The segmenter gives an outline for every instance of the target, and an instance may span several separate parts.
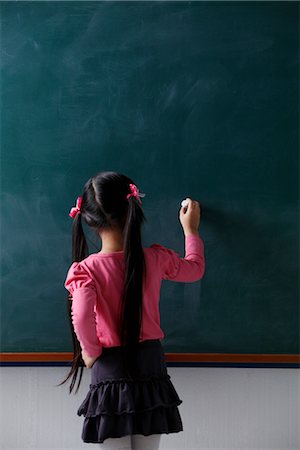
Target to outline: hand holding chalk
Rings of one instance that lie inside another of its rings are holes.
[[[198,234],[198,228],[200,224],[200,207],[198,202],[193,200],[189,198],[187,198],[181,202],[181,207],[179,215],[179,219],[183,228],[184,233],[187,237],[188,234]]]

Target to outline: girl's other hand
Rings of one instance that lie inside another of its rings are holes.
[[[82,358],[87,368],[91,368],[98,357],[91,357],[86,354],[84,350],[82,350],[81,355],[82,353]]]
[[[192,234],[197,234],[200,223],[200,206],[198,202],[188,198],[181,203],[183,204],[179,212],[179,219],[183,228],[185,236]]]

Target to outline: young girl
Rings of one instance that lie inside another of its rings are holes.
[[[174,433],[184,430],[178,408],[181,402],[167,371],[164,353],[161,342],[164,334],[160,327],[159,304],[161,279],[184,282],[190,282],[202,279],[204,272],[204,259],[203,242],[198,233],[200,210],[198,202],[187,199],[180,210],[179,217],[185,237],[185,258],[180,258],[177,253],[158,244],[143,249],[141,242],[141,228],[144,218],[141,200],[143,196],[130,178],[114,172],[102,172],[89,179],[83,189],[82,197],[78,197],[76,207],[71,208],[70,215],[73,219],[73,262],[66,277],[65,286],[69,292],[68,305],[74,348],[74,357],[70,371],[62,384],[71,377],[70,394],[73,390],[80,367],[80,375],[76,391],[79,387],[82,375],[83,365],[91,369],[91,382],[89,392],[76,413],[85,417],[82,434],[82,441],[92,443],[110,443],[109,448],[135,449],[158,449],[161,433]],[[88,255],[88,250],[82,226],[82,220],[98,234],[102,242],[101,251]]]

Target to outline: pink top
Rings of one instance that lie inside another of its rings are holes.
[[[102,347],[109,347],[121,345],[119,334],[120,324],[121,298],[124,276],[124,251],[108,253],[93,253],[80,262],[74,262],[71,266],[66,277],[65,286],[72,296],[72,320],[75,332],[82,348],[88,356],[95,357],[100,356],[102,352]],[[181,258],[177,253],[158,244],[154,244],[144,250],[146,269],[146,275],[143,290],[143,308],[140,341],[151,339],[162,339],[165,335],[160,327],[159,298],[161,283],[161,279],[183,282],[193,282],[202,278],[205,270],[204,245],[199,235],[188,235],[185,239],[185,257]]]

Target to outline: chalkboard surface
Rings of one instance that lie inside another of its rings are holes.
[[[147,223],[144,229],[144,246],[157,242],[183,254],[183,236],[177,216],[181,200],[187,196],[197,199],[202,207],[201,235],[205,243],[206,273],[202,280],[193,284],[163,283],[160,306],[165,349],[170,352],[295,354],[299,352],[298,279],[299,248],[298,183],[298,123],[299,93],[298,2],[1,2],[1,79],[2,101],[1,113],[2,237],[2,297],[1,352],[67,352],[72,350],[66,313],[64,279],[71,260],[71,220],[67,215],[87,178],[102,170],[115,170],[129,175],[146,195],[143,202]],[[100,245],[93,243],[91,252],[99,251]]]

